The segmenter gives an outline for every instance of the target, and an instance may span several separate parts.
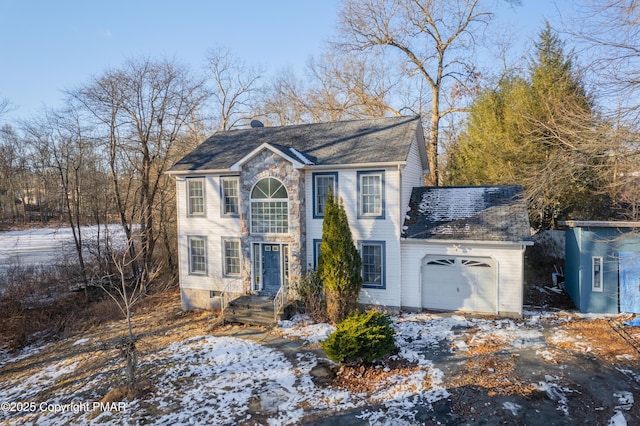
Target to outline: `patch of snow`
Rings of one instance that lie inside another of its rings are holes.
[[[632,370],[623,369],[616,367],[616,371],[617,370],[622,373],[626,376],[633,379],[636,382],[640,384],[640,374]]]
[[[635,356],[630,354],[623,354],[619,355],[616,355],[616,359],[621,360],[631,360],[635,359]]]
[[[609,420],[608,425],[609,426],[627,426],[627,422],[624,416],[624,414],[620,411],[616,411],[616,412],[613,417]]]
[[[76,412],[52,413],[0,413],[0,423],[15,424],[138,424],[150,421],[162,425],[185,424],[250,424],[262,422],[251,418],[251,412],[260,411],[271,425],[293,425],[301,422],[311,409],[341,411],[377,407],[364,410],[358,417],[365,423],[373,425],[407,425],[420,423],[416,417],[420,407],[427,407],[451,395],[444,386],[446,380],[445,373],[436,367],[430,356],[435,351],[468,351],[472,345],[497,342],[508,348],[532,347],[547,361],[554,362],[553,353],[538,347],[544,342],[541,319],[547,314],[539,313],[525,320],[468,318],[462,315],[418,313],[392,316],[398,353],[393,355],[421,366],[411,373],[389,377],[386,385],[379,388],[371,395],[359,395],[335,388],[316,386],[309,371],[322,359],[314,351],[302,351],[286,355],[278,350],[241,338],[216,336],[196,336],[173,344],[158,352],[141,355],[139,366],[140,371],[153,370],[155,391],[141,400],[127,401],[127,410],[97,413]],[[73,359],[53,359],[43,366],[33,366],[33,373],[26,380],[22,377],[0,383],[0,393],[8,400],[23,400],[40,396],[69,378],[83,358],[77,356]],[[55,403],[68,403],[90,399],[99,401],[114,381],[101,374],[97,374],[68,385]],[[284,336],[320,343],[336,328],[327,324],[314,324],[307,316],[298,316],[288,321],[280,321],[278,331]],[[569,415],[568,395],[576,391],[562,385],[558,376],[547,376],[536,387],[557,403],[557,411]],[[627,424],[622,411],[633,409],[634,395],[630,392],[618,391],[613,394],[617,399],[616,414],[609,423],[614,426]],[[0,365],[19,360],[41,349],[33,346],[15,356],[0,352]],[[506,401],[501,406],[515,416],[521,412],[522,406]],[[116,356],[112,363],[103,368],[111,374],[122,367],[122,360]],[[577,336],[569,336],[558,331],[551,338],[581,343]],[[640,384],[640,376],[631,370],[618,370]],[[468,343],[459,336],[466,329],[472,329]],[[90,339],[78,338],[72,345],[84,345]]]
[[[570,415],[569,414],[567,393],[579,392],[566,387],[565,387],[553,382],[559,378],[547,375],[545,377],[546,382],[539,382],[538,385],[533,384],[539,391],[544,391],[551,400],[558,402],[557,410],[562,412],[566,416]]]
[[[536,355],[540,355],[545,361],[550,362],[554,362],[555,364],[555,358],[553,354],[550,351],[546,350],[537,350],[536,353]]]
[[[62,258],[73,256],[75,249],[72,230],[69,226],[59,228],[45,228],[0,232],[0,271],[14,266],[36,266],[49,265]],[[95,246],[98,241],[98,235],[103,245],[106,236],[115,247],[125,247],[125,241],[124,234],[121,227],[116,225],[105,226],[84,226],[80,228],[82,234],[83,244],[88,256],[90,248]]]
[[[418,209],[421,214],[429,213],[432,220],[438,222],[448,222],[470,217],[479,211],[485,209],[487,204],[485,194],[489,194],[500,190],[495,188],[470,187],[468,188],[440,188],[436,191],[428,191],[424,193]]]
[[[618,405],[615,407],[616,409],[629,410],[631,409],[634,403],[634,397],[632,393],[627,391],[620,391],[615,393],[612,395],[618,399]]]
[[[563,330],[557,330],[549,337],[549,341],[554,344],[561,343],[571,343],[574,348],[583,352],[589,353],[593,351],[593,348],[588,342],[582,341],[583,337],[584,336],[571,334]]]
[[[313,165],[314,163],[303,154],[296,150],[296,149],[289,147],[290,150],[303,164],[308,165]]]
[[[519,410],[523,407],[520,405],[512,402],[506,401],[503,404],[503,408],[509,411],[513,414],[511,415],[517,416]]]
[[[528,329],[521,324],[508,319],[493,321],[480,319],[475,321],[474,324],[479,330],[472,336],[471,343],[476,344],[481,344],[488,340],[496,340],[501,341],[514,348],[533,347],[544,346],[544,335],[537,329]]]
[[[420,364],[426,361],[423,353],[424,349],[437,346],[441,340],[452,339],[456,334],[451,330],[457,326],[466,326],[467,322],[464,317],[454,316],[447,318],[440,318],[426,314],[416,314],[406,315],[396,317],[392,325],[396,331],[396,343],[400,350],[399,355],[408,360]]]
[[[17,362],[25,358],[27,358],[44,350],[45,350],[49,343],[45,344],[35,345],[30,345],[23,348],[19,353],[15,354],[11,354],[6,351],[0,351],[0,368],[5,364]]]
[[[469,348],[467,344],[464,340],[453,340],[452,343],[451,351],[453,352],[457,351],[464,352],[469,352]]]
[[[37,401],[37,395],[45,389],[54,387],[67,375],[74,372],[80,361],[64,359],[59,361],[51,363],[41,369],[36,370],[25,379],[17,380],[7,380],[0,384],[0,393],[3,397],[3,401]]]
[[[297,315],[290,320],[280,321],[278,324],[280,330],[283,335],[287,337],[292,337],[301,338],[312,343],[318,343],[327,339],[330,334],[335,331],[335,327],[329,324],[323,323],[314,324],[308,317]]]
[[[214,424],[229,424],[244,416],[248,411],[252,396],[256,389],[261,389],[258,394],[266,398],[259,403],[267,409],[275,411],[283,423],[294,423],[302,413],[296,408],[302,393],[294,389],[296,378],[292,366],[281,353],[249,341],[230,337],[199,336],[171,345],[149,361],[156,368],[171,366],[159,377],[155,398],[157,406],[164,409],[154,422],[161,424],[167,424],[191,422]]]

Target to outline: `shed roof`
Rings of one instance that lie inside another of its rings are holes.
[[[267,143],[298,158],[302,155],[306,164],[323,165],[340,165],[406,161],[411,144],[415,139],[421,124],[419,116],[397,117],[297,125],[292,126],[248,128],[215,133],[174,165],[168,173],[178,173],[229,169],[233,165],[262,144]],[[426,170],[426,159],[422,158]]]
[[[472,187],[417,187],[413,189],[409,209],[404,225],[403,237],[410,239],[495,241],[496,242],[522,242],[531,241],[531,233],[526,204],[521,186],[476,186]]]

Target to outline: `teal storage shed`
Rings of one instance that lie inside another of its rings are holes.
[[[560,223],[565,226],[566,245],[565,252],[565,289],[581,313],[608,313],[612,314],[624,312],[640,313],[640,222],[592,221],[565,221]]]

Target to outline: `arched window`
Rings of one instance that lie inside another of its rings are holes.
[[[286,189],[280,181],[274,178],[266,178],[259,181],[254,187],[251,193],[251,233],[288,233],[288,194]]]

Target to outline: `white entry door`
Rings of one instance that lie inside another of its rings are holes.
[[[429,255],[423,259],[421,269],[422,291],[422,307],[427,309],[442,310],[456,310],[489,313],[497,313],[497,270],[496,263],[493,259],[484,257],[440,256]]]

